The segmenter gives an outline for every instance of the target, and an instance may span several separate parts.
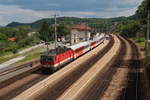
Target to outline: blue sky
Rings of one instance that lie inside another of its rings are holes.
[[[85,17],[89,17],[106,18],[122,16],[129,16],[135,13],[135,12],[137,8],[143,0],[0,0],[0,25],[6,25],[11,22],[14,21],[28,23],[33,22],[39,19],[44,18],[48,18],[52,17],[52,15],[56,13],[57,14],[60,16],[66,16]]]

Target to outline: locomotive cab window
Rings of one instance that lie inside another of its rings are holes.
[[[54,57],[52,56],[41,56],[41,61],[54,61]]]

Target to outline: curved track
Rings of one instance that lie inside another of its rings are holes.
[[[136,44],[131,41],[127,39],[122,39],[119,35],[118,37],[121,42],[121,46],[119,51],[116,56],[112,59],[111,63],[107,64],[105,68],[103,68],[101,72],[96,75],[90,84],[89,87],[84,90],[83,90],[82,94],[78,95],[77,99],[82,100],[97,100],[101,98],[104,94],[117,70],[119,68],[123,66],[128,66],[129,70],[130,70],[128,74],[128,79],[126,88],[123,89],[122,93],[118,99],[119,100],[142,100],[142,89],[140,79],[141,81],[141,76],[140,69],[141,65],[140,56],[140,52]],[[111,36],[111,43],[110,41],[106,47],[105,47],[95,55],[90,58],[84,62],[78,67],[70,73],[61,79],[52,87],[48,88],[46,92],[42,94],[42,97],[35,97],[38,99],[50,99],[54,100],[56,99],[60,96],[70,87],[82,76],[97,62],[112,48],[114,43],[114,40]],[[7,81],[6,84],[1,84],[0,87],[0,99],[7,100],[12,98],[16,96],[24,91],[34,85],[38,82],[48,77],[48,75],[43,74],[41,70],[42,69],[32,71],[27,74],[17,77],[19,76],[13,77],[16,78],[14,83],[12,79]],[[124,58],[128,53],[127,52],[127,41],[129,45],[130,43],[131,53],[131,57],[129,61],[125,61]]]
[[[126,52],[126,46],[125,41],[118,36],[118,38],[119,38],[121,42],[121,46],[119,52],[114,59],[109,65],[106,65],[106,66],[100,74],[99,72],[99,76],[98,74],[95,79],[94,79],[92,84],[89,85],[91,86],[82,93],[84,94],[82,94],[78,97],[75,99],[82,100],[99,100],[100,96],[101,98],[102,96],[109,85],[110,82],[118,67],[119,67],[123,64],[122,60],[123,62],[123,57],[125,56]]]
[[[40,99],[47,99],[50,100],[48,99],[52,100],[50,99],[54,100],[56,99],[66,90],[76,81],[86,72],[100,59],[111,49],[114,43],[114,40],[111,36],[111,42],[109,42],[107,46],[100,51],[94,56],[87,60],[87,61],[80,65],[80,67],[69,75],[68,75],[58,82],[57,83],[54,87],[48,89],[47,92],[48,93],[44,93],[43,98],[40,97]]]
[[[121,44],[121,46],[120,51],[116,57],[115,56],[114,61],[112,61],[111,65],[105,65],[108,66],[104,68],[102,72],[93,79],[91,84],[83,90],[81,94],[77,95],[76,99],[79,100],[98,100],[104,95],[105,91],[108,87],[112,78],[116,72],[118,68],[125,67],[123,66],[128,66],[130,71],[128,77],[128,83],[126,88],[124,89],[123,94],[119,99],[120,100],[142,100],[142,88],[140,82],[140,69],[139,69],[141,65],[141,60],[140,62],[139,55],[140,55],[138,47],[131,41],[127,39],[125,40],[118,36],[120,38],[122,46]],[[127,44],[129,44],[131,49],[130,50],[132,56],[125,60],[126,55],[131,55],[127,53]]]
[[[126,87],[123,91],[120,97],[119,96],[119,100],[121,99],[122,100],[142,100],[143,96],[142,87],[141,81],[141,77],[142,73],[141,74],[140,69],[142,62],[140,60],[140,53],[139,49],[135,43],[133,43],[133,41],[127,39],[127,40],[130,44],[132,48],[132,59],[130,60],[129,67],[130,72],[128,74],[127,86]]]
[[[38,82],[46,78],[47,77],[49,76],[44,74],[40,71],[42,70],[37,70],[36,72],[36,69],[33,73],[33,71],[28,73],[28,75],[23,75],[22,77],[18,78],[18,76],[17,76],[12,79],[7,81],[5,85],[5,82],[4,84],[0,86],[1,87],[0,92],[0,99],[10,99],[16,96],[22,92],[29,88]],[[51,89],[51,94],[52,92],[51,96],[55,97],[54,98],[58,96],[70,86],[80,77],[97,61],[108,51],[109,51],[109,50],[112,46],[114,42],[113,38],[111,38],[112,40],[107,46],[100,51],[98,53],[98,57],[97,55],[92,57],[92,58],[89,59],[85,62],[83,62],[82,66],[68,76],[63,79]],[[90,66],[86,67],[86,65],[88,62]],[[13,79],[15,79],[14,83],[13,80]],[[57,91],[58,90],[60,91]]]

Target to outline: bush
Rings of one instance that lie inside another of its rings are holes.
[[[125,37],[132,38],[132,37],[136,37],[136,35],[140,28],[140,24],[139,23],[135,21],[132,21],[127,24],[125,26],[124,24],[121,30],[121,35]]]
[[[137,42],[145,42],[145,38],[137,38]]]

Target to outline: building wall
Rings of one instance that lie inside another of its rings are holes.
[[[86,36],[87,40],[90,40],[91,36],[91,32],[87,32],[87,38]]]
[[[85,31],[78,31],[78,34],[79,40],[85,40],[86,35]]]
[[[74,29],[72,29],[71,32],[71,37],[70,41],[71,39],[71,44],[77,43],[78,42],[82,40],[89,40],[91,35],[91,33],[86,31],[81,31]]]
[[[74,29],[72,30],[71,31],[71,38],[70,41],[71,39],[71,44],[77,43],[79,41],[78,32],[78,31]]]

